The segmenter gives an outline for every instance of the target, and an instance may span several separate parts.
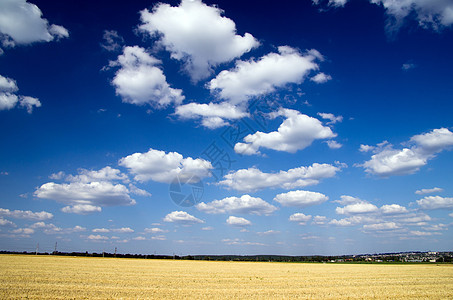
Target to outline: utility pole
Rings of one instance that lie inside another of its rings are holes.
[[[54,254],[57,254],[57,242],[55,243]]]
[[[115,247],[115,251],[114,255],[116,258],[117,251],[117,247]]]
[[[36,250],[35,256],[36,255],[38,255],[39,247],[39,243],[37,243]]]

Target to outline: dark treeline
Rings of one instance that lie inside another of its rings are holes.
[[[453,252],[440,252],[435,255],[425,252],[386,253],[380,254],[347,255],[339,256],[322,256],[318,255],[310,256],[295,256],[273,255],[192,255],[180,256],[176,255],[136,254],[124,254],[103,252],[99,253],[79,252],[28,252],[0,251],[0,254],[46,255],[71,256],[100,257],[132,258],[143,259],[164,259],[187,260],[225,261],[245,261],[276,262],[356,262],[395,262],[444,262],[449,263],[453,262]]]

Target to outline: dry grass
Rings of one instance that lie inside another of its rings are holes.
[[[271,298],[280,299],[427,299],[453,299],[453,265],[395,265],[321,264],[221,262],[126,259],[42,256],[0,255],[0,299],[7,299],[190,299],[239,299],[254,298],[267,299]]]

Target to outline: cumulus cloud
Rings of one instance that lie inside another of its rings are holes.
[[[381,206],[380,211],[381,209],[382,214],[392,215],[393,214],[398,214],[407,213],[408,211],[406,208],[406,207],[396,204],[393,204],[389,205],[385,205]]]
[[[319,84],[324,83],[325,83],[331,80],[332,78],[331,76],[321,72],[314,76],[309,79],[314,82]]]
[[[383,143],[377,147],[373,147],[374,154],[370,160],[361,165],[367,173],[378,175],[382,177],[387,177],[395,175],[401,175],[412,174],[416,172],[422,167],[426,165],[430,159],[434,158],[439,153],[453,146],[453,133],[446,128],[435,129],[430,132],[413,136],[408,143],[413,145],[400,150],[394,149],[391,144]]]
[[[109,233],[110,231],[109,229],[103,228],[96,228],[92,230],[92,232],[99,233]]]
[[[354,214],[359,214],[377,212],[379,208],[372,204],[365,201],[357,203],[348,205],[344,207],[337,207],[336,209],[336,213],[341,215],[345,214],[349,215]]]
[[[311,220],[312,216],[310,215],[306,215],[302,213],[295,213],[289,217],[289,220],[293,222],[299,222],[299,225],[306,225],[307,222]]]
[[[234,105],[246,103],[250,98],[267,94],[273,92],[277,89],[291,83],[298,84],[302,83],[306,76],[313,70],[317,70],[319,67],[316,61],[323,59],[322,55],[316,50],[311,50],[304,54],[288,46],[280,46],[277,53],[271,53],[264,56],[257,60],[241,61],[237,61],[234,69],[221,71],[215,78],[211,80],[208,86],[212,92],[217,93],[220,98],[227,100]]]
[[[151,180],[164,183],[170,183],[176,176],[186,174],[198,176],[200,178],[208,177],[211,175],[210,170],[213,168],[210,162],[199,158],[195,159],[189,157],[185,158],[180,154],[176,152],[171,152],[167,153],[164,151],[149,149],[149,151],[144,153],[135,153],[120,159],[118,165],[128,168],[131,173],[135,175],[134,179],[138,181],[143,182]]]
[[[21,210],[16,210],[10,211],[12,210],[0,208],[0,216],[22,219],[33,220],[47,220],[53,218],[53,214],[45,211],[37,212],[33,212],[29,210],[25,211]]]
[[[297,191],[292,191],[285,193],[277,194],[274,200],[278,202],[283,206],[306,207],[316,205],[323,203],[329,199],[326,195],[316,192],[307,191],[301,190],[295,190]]]
[[[144,48],[137,46],[128,46],[123,48],[123,54],[119,55],[117,61],[111,61],[109,67],[121,67],[115,74],[112,83],[115,87],[117,95],[121,96],[123,102],[138,105],[143,105],[147,104],[154,108],[160,109],[167,107],[170,103],[179,104],[184,100],[181,89],[175,89],[170,87],[162,70],[158,66],[162,62],[148,54]]]
[[[313,218],[312,224],[317,225],[325,225],[327,221],[327,217],[325,216],[320,216],[318,215],[314,217]]]
[[[248,195],[244,195],[240,197],[228,197],[221,200],[215,200],[211,202],[207,203],[202,202],[196,205],[197,209],[203,212],[211,214],[222,214],[226,213],[243,214],[268,215],[273,213],[278,208],[257,197],[252,197]]]
[[[239,227],[246,227],[252,225],[252,223],[248,220],[246,219],[241,217],[229,216],[227,220],[226,219],[227,224],[232,226]]]
[[[145,228],[144,231],[145,233],[149,233],[153,234],[158,233],[162,233],[167,232],[167,231],[160,228],[154,227],[152,228]]]
[[[197,218],[183,211],[174,211],[168,214],[167,214],[163,220],[165,222],[175,223],[185,225],[191,225],[199,223],[205,223],[204,221]]]
[[[453,198],[437,196],[428,196],[416,201],[417,204],[423,209],[452,209],[453,207]]]
[[[162,3],[155,5],[152,12],[147,9],[141,11],[141,24],[138,28],[152,36],[157,36],[161,45],[170,52],[172,58],[184,62],[186,70],[194,82],[198,81],[207,77],[213,72],[213,67],[232,60],[251,50],[259,45],[258,41],[249,33],[245,33],[244,36],[237,35],[235,23],[231,19],[222,16],[223,11],[216,7],[207,5],[198,0],[182,0],[179,6],[175,7]]]
[[[255,154],[260,154],[259,149],[261,147],[284,152],[294,153],[311,145],[315,140],[332,138],[336,136],[329,127],[323,126],[321,122],[317,119],[303,114],[295,110],[281,108],[278,112],[270,114],[271,119],[280,116],[286,117],[276,132],[265,133],[259,131],[255,133],[247,135],[244,139],[245,143],[237,143],[234,148],[235,152],[248,155]]]
[[[321,179],[328,178],[335,176],[336,172],[340,171],[340,168],[329,164],[321,164],[315,163],[310,166],[306,167],[303,166],[285,171],[281,171],[277,173],[265,173],[255,167],[247,169],[241,169],[230,173],[224,176],[224,180],[220,181],[219,184],[231,189],[244,192],[251,192],[267,188],[280,188],[289,189],[318,184]]]
[[[109,238],[110,237],[99,235],[89,235],[87,238],[90,240],[95,240],[99,241],[100,240],[108,240]]]
[[[65,178],[70,183],[61,183],[49,182],[42,185],[33,193],[38,198],[53,200],[68,205],[61,210],[64,212],[69,213],[86,214],[101,211],[101,207],[110,206],[134,205],[136,201],[130,197],[130,190],[122,184],[114,183],[115,180],[125,180],[128,178],[119,172],[121,171],[107,167],[97,171],[92,171],[80,169],[78,175],[70,175]]]
[[[3,44],[3,46],[10,46],[30,44],[36,42],[49,42],[55,39],[70,37],[67,29],[59,25],[49,25],[47,19],[43,18],[41,10],[35,5],[24,0],[2,0],[0,3],[0,40]]]
[[[379,220],[372,216],[365,216],[355,215],[350,217],[341,219],[339,220],[335,219],[331,220],[328,224],[345,227],[346,226],[351,226],[359,224],[369,223],[373,224],[377,222]]]
[[[415,194],[420,195],[424,195],[428,194],[437,193],[443,192],[443,190],[442,188],[434,187],[435,188],[427,189],[422,189],[415,191]]]
[[[0,110],[10,110],[18,105],[21,107],[26,109],[29,114],[31,114],[34,107],[40,107],[41,105],[40,101],[36,98],[28,96],[17,95],[16,92],[19,90],[16,81],[10,78],[5,77],[0,74]]]
[[[201,119],[201,124],[205,127],[210,129],[214,129],[225,126],[229,125],[231,124],[225,120],[234,120],[242,118],[250,115],[237,106],[232,105],[226,102],[218,103],[212,103],[212,102],[208,104],[192,103],[179,106],[175,110],[175,114],[182,119]]]
[[[330,141],[326,141],[327,144],[330,149],[338,149],[342,147],[343,145],[339,143],[338,142],[333,140],[328,140]]]

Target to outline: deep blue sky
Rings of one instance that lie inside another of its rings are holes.
[[[0,104],[0,249],[33,251],[39,242],[42,251],[52,251],[56,241],[62,251],[113,251],[141,253],[222,254],[343,254],[421,250],[451,250],[453,216],[452,153],[453,32],[447,14],[452,1],[435,1],[436,5],[425,7],[422,1],[413,0],[413,8],[404,15],[395,15],[393,9],[403,9],[397,0],[389,9],[363,0],[351,0],[343,6],[334,1],[316,4],[309,1],[196,1],[188,19],[173,24],[164,13],[164,5],[151,1],[132,1],[126,3],[111,1],[33,1],[43,16],[25,15],[31,24],[42,24],[51,38],[20,42],[20,37],[28,30],[15,27],[11,20],[26,13],[17,6],[31,7],[25,0],[0,0],[0,32],[0,100],[18,96],[9,109]],[[176,205],[169,196],[169,185],[179,172],[199,176],[204,186],[202,205],[183,207]],[[207,60],[206,55],[229,51],[228,35],[241,39],[244,46],[246,32],[254,37],[248,48],[210,65],[211,70],[193,71],[195,55]],[[255,143],[241,138],[237,142],[248,145],[249,155],[237,153],[221,139],[225,132],[245,123],[253,125],[246,134],[254,135],[257,130],[271,134]],[[220,174],[199,162],[210,160],[202,153],[214,141],[234,162]],[[213,6],[223,10],[222,16],[234,21],[236,32],[227,30],[221,35],[222,25],[212,24],[213,32],[203,32],[208,26],[197,28],[189,17],[200,11],[200,19],[207,20],[207,12],[220,21],[220,16]],[[226,106],[244,114],[252,101],[257,101],[275,116],[265,115],[266,125],[258,128],[252,116],[234,117],[226,112]],[[188,103],[222,105],[214,116],[223,126],[206,127],[200,106],[185,115],[181,112]],[[183,99],[175,97],[168,105],[156,105],[164,96],[149,96],[160,83],[181,91]],[[180,59],[170,56],[182,40],[206,43]],[[165,22],[153,25],[156,35],[151,36],[141,25],[140,12],[148,7],[150,20],[162,15]],[[161,61],[156,63],[120,61],[129,50]],[[302,171],[295,179],[281,173],[295,168],[311,166],[316,170]],[[117,36],[117,46],[106,50],[105,31]],[[40,106],[27,113],[25,95],[39,100]],[[163,74],[166,78],[146,77],[140,91],[135,75]],[[221,80],[222,70],[238,78],[239,86]],[[324,164],[333,171],[327,175],[317,173],[315,164]],[[246,69],[264,63],[241,78],[236,64]],[[240,103],[219,93],[229,90],[237,94]],[[208,89],[213,79],[225,84],[226,88]],[[119,91],[131,87],[139,96]],[[183,165],[194,159],[195,169]],[[62,26],[58,32],[52,31],[53,24]],[[180,1],[167,1],[175,9]],[[296,179],[316,181],[296,184]],[[273,88],[266,91],[264,81]],[[239,186],[226,181],[236,179]],[[5,87],[13,81],[16,88]],[[435,21],[422,23],[433,16]],[[310,69],[304,63],[316,65]]]

